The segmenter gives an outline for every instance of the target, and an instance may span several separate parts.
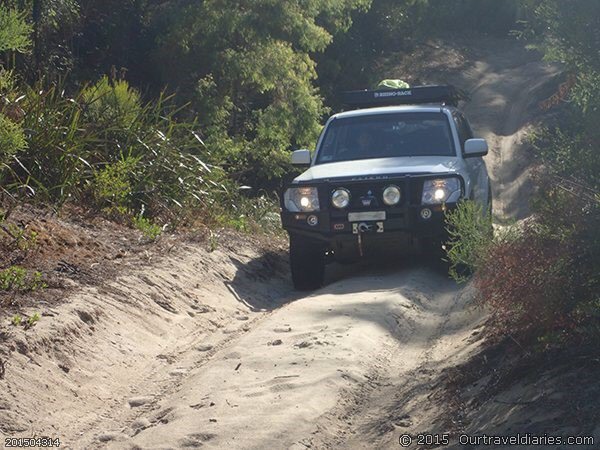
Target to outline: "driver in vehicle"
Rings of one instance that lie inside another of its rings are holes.
[[[347,137],[346,145],[339,150],[339,160],[350,160],[356,158],[363,157],[372,153],[374,149],[374,145],[375,141],[371,133],[363,127],[361,127],[357,130],[353,130]]]
[[[358,137],[356,141],[357,147],[359,154],[368,154],[373,148],[374,140],[371,134],[366,130],[362,129],[359,133]]]

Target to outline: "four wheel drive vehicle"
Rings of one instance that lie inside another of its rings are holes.
[[[291,273],[296,289],[314,289],[322,285],[326,261],[352,262],[368,254],[378,255],[382,251],[401,251],[416,247],[441,254],[438,250],[446,239],[445,211],[455,208],[460,199],[472,199],[488,208],[492,205],[490,183],[483,157],[489,151],[485,139],[474,139],[469,123],[457,108],[458,91],[450,86],[426,86],[403,89],[346,92],[346,103],[355,109],[334,115],[327,121],[312,158],[309,150],[299,150],[292,153],[292,164],[309,167],[285,189],[281,198],[281,215],[283,227],[289,232]]]

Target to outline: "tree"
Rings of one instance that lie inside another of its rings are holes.
[[[161,44],[154,57],[162,71],[163,81],[172,80],[185,91],[194,92],[193,103],[208,138],[207,143],[223,156],[223,163],[238,181],[256,186],[274,186],[287,167],[287,150],[294,147],[313,145],[320,130],[320,120],[326,109],[315,85],[317,75],[312,55],[323,51],[330,43],[334,34],[348,28],[351,23],[351,11],[367,9],[371,0],[288,0],[284,1],[268,0],[211,0],[202,2],[164,2],[152,11],[154,26],[167,31],[160,39]]]
[[[14,80],[12,74],[0,66],[0,176],[6,168],[6,164],[12,156],[26,147],[26,143],[23,130],[17,122],[12,119],[13,103],[11,98],[14,88]],[[0,53],[10,51],[23,53],[29,51],[31,43],[30,38],[31,28],[25,21],[23,14],[15,9],[10,9],[0,6]]]
[[[26,23],[24,14],[16,9],[10,9],[0,5],[0,52],[13,51],[24,53],[29,51],[31,46],[30,33],[31,35],[31,27]]]

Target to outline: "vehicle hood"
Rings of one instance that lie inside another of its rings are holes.
[[[316,180],[324,180],[338,178],[344,178],[393,175],[402,174],[453,173],[459,170],[460,160],[456,157],[427,156],[429,157],[403,157],[356,160],[321,164],[313,166],[295,179],[294,182],[308,182]]]

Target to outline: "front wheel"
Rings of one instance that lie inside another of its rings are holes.
[[[290,236],[290,265],[293,284],[296,290],[313,290],[322,286],[324,280],[325,264],[325,249],[324,245],[298,236]]]
[[[446,252],[444,246],[446,243],[448,237],[443,237],[439,237],[421,238],[420,243],[420,248],[421,256],[427,261],[432,263],[436,265],[444,266],[446,262]]]

